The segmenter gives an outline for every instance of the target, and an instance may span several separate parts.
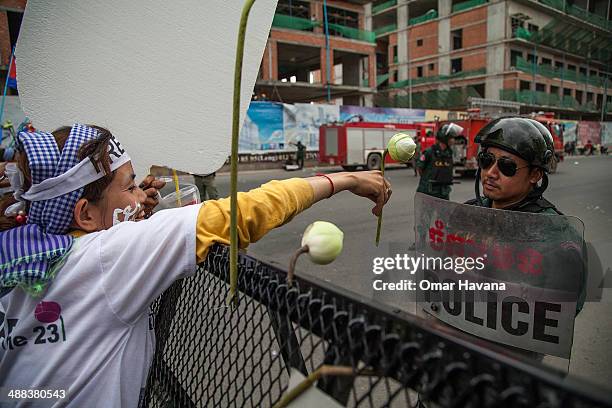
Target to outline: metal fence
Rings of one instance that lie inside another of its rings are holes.
[[[356,295],[310,277],[298,277],[291,288],[285,284],[286,271],[241,254],[239,261],[239,290],[237,307],[227,307],[225,302],[229,287],[229,248],[216,246],[194,276],[175,283],[152,305],[157,339],[156,351],[142,405],[148,407],[270,407],[279,401],[288,388],[290,367],[307,376],[323,364],[350,367],[355,376],[324,377],[315,385],[342,405],[360,407],[417,407],[422,401],[428,406],[461,407],[573,407],[612,406],[612,394],[539,365],[509,354],[502,349],[475,342],[457,333],[411,315],[360,299]]]

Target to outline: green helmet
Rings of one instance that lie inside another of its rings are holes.
[[[463,131],[462,127],[454,123],[447,123],[442,126],[437,132],[436,136],[436,140],[437,140],[445,144],[448,144],[449,139],[458,137]]]
[[[475,139],[475,143],[480,143],[482,147],[496,147],[518,156],[525,160],[532,166],[539,167],[548,172],[554,150],[553,138],[549,130],[539,122],[532,119],[521,117],[504,117],[492,121],[480,130]]]

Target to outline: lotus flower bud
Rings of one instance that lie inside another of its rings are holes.
[[[308,252],[312,261],[317,264],[323,265],[331,263],[339,255],[342,250],[344,233],[336,226],[330,222],[320,221],[316,221],[307,227],[303,235],[301,244],[308,247]]]
[[[409,134],[403,133],[397,133],[390,139],[387,148],[389,154],[393,160],[403,163],[410,161],[413,157],[415,153],[416,149],[416,145],[413,139]]]

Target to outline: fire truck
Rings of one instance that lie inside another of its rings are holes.
[[[412,136],[424,149],[435,142],[434,133],[435,123],[398,124],[369,122],[347,122],[321,125],[319,129],[319,162],[334,165],[341,165],[346,171],[354,171],[361,167],[370,170],[380,168],[384,151],[391,137],[398,132],[406,133]],[[397,163],[387,155],[384,163]]]
[[[553,137],[555,160],[552,162],[550,172],[552,173],[556,172],[558,162],[563,161],[565,152],[564,150],[563,133],[564,126],[561,121],[554,119],[554,113],[549,112],[534,115],[530,116],[544,125],[551,133]]]
[[[439,128],[450,121],[436,121],[411,124],[401,124],[366,122],[354,122],[338,123],[322,125],[319,129],[319,162],[334,165],[341,165],[346,171],[354,171],[361,167],[370,170],[380,168],[384,150],[390,138],[396,133],[401,132],[410,134],[418,144],[421,152],[435,143],[435,134]],[[460,137],[456,138],[453,146],[454,170],[459,175],[474,175],[477,169],[477,157],[479,145],[474,142],[476,135],[492,118],[480,115],[479,109],[470,109],[466,118],[451,121],[464,128]],[[563,127],[551,112],[537,115],[529,115],[533,119],[537,120],[549,129],[552,135],[555,152],[555,158],[551,167],[551,174],[556,171],[557,163],[563,160],[564,156],[562,131]],[[397,163],[387,155],[385,163]]]
[[[451,121],[464,128],[461,136],[455,139],[455,143],[452,147],[454,160],[454,171],[460,175],[473,175],[477,169],[477,157],[479,145],[474,142],[476,134],[492,119],[487,117],[481,117],[478,109],[469,110],[469,116],[464,119]],[[529,117],[538,121],[544,125],[552,133],[555,153],[555,157],[552,163],[550,172],[555,173],[558,162],[564,159],[563,141],[562,132],[563,126],[555,119],[553,113],[546,113],[538,115],[530,115]],[[434,132],[450,121],[444,121],[440,122],[435,122]]]

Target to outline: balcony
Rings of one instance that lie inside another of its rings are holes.
[[[304,31],[312,31],[316,27],[320,26],[321,22],[315,20],[311,20],[282,14],[275,14],[273,20],[272,25],[273,27],[290,29]]]
[[[604,78],[597,76],[588,76],[575,71],[557,68],[550,65],[536,65],[528,61],[521,57],[517,57],[516,68],[519,70],[532,75],[534,74],[543,76],[549,78],[571,81],[579,83],[584,83],[600,88],[604,86]]]
[[[436,19],[438,16],[438,12],[435,10],[431,10],[426,13],[420,16],[413,18],[409,19],[408,25],[414,25],[422,23],[431,20]]]
[[[414,86],[426,83],[444,82],[447,81],[467,78],[475,76],[482,75],[486,74],[486,68],[482,68],[476,70],[468,71],[464,71],[457,73],[449,75],[444,75],[432,76],[408,79],[396,82],[391,85],[390,84],[390,88],[404,88],[409,86],[411,80],[411,85]]]
[[[376,44],[376,33],[371,31],[361,30],[332,23],[328,24],[329,29],[335,31],[335,34],[343,37],[367,42]]]
[[[397,0],[390,0],[383,3],[376,5],[372,7],[372,14],[377,14],[396,5],[397,5]]]
[[[596,111],[597,109],[594,103],[590,102],[582,105],[573,97],[565,95],[562,97],[556,94],[552,94],[545,92],[525,90],[519,91],[512,89],[504,89],[500,91],[500,99],[510,101],[533,105],[565,108],[580,111]]]
[[[425,92],[417,92],[412,94],[412,98],[408,95],[397,95],[393,97],[388,97],[386,102],[383,96],[375,97],[375,102],[381,106],[408,107],[419,108],[442,109],[464,108],[468,105],[469,98],[478,97],[482,96],[472,87],[468,87],[446,90],[433,90]]]
[[[541,3],[554,8],[565,13],[586,21],[598,26],[607,30],[612,30],[612,23],[603,17],[589,12],[575,5],[569,5],[566,1],[562,0],[537,0]]]
[[[290,16],[282,14],[275,14],[272,25],[273,27],[304,31],[311,31],[316,27],[320,27],[324,24],[320,21]],[[362,30],[331,23],[327,25],[331,31],[330,35],[334,35],[352,39],[374,43],[376,42],[376,33],[369,31]]]

